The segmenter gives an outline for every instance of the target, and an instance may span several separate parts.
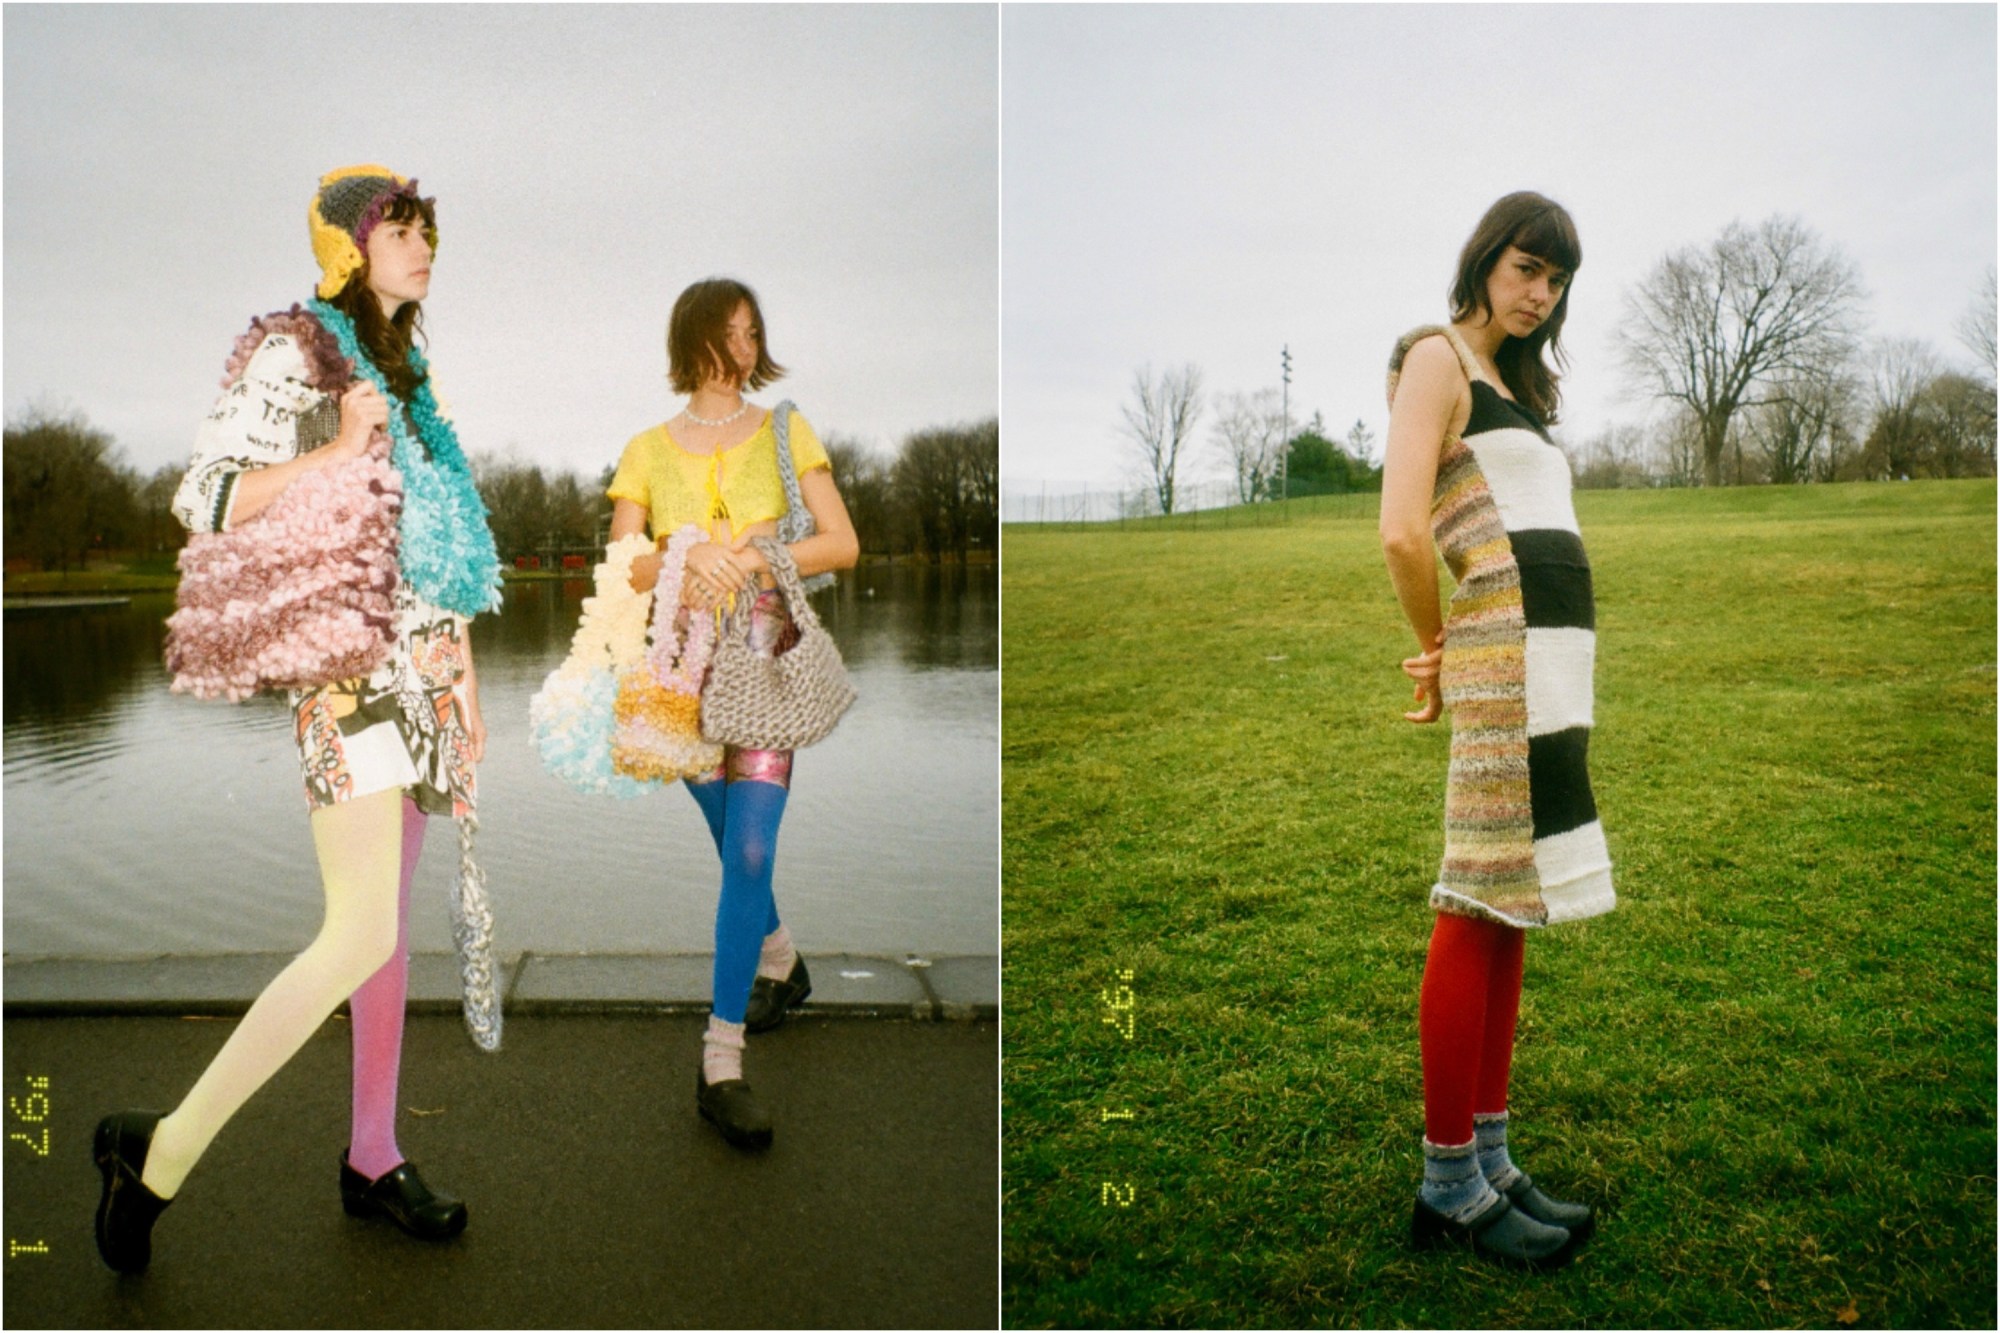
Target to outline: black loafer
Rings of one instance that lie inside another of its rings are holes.
[[[449,1240],[464,1231],[468,1218],[466,1206],[459,1200],[434,1193],[425,1185],[413,1163],[405,1161],[373,1182],[349,1165],[345,1149],[341,1155],[340,1187],[344,1211],[355,1217],[386,1216],[406,1233],[419,1239],[435,1241]]]
[[[155,1220],[173,1201],[156,1196],[141,1180],[153,1132],[163,1113],[148,1111],[127,1111],[106,1116],[97,1126],[93,1144],[93,1159],[103,1177],[103,1187],[95,1219],[95,1236],[101,1256],[110,1268],[122,1273],[135,1274],[146,1270],[150,1260],[150,1233]]]
[[[795,955],[795,962],[786,978],[781,981],[759,975],[754,979],[745,1014],[745,1030],[750,1033],[767,1031],[781,1025],[788,1009],[799,1006],[811,993],[810,978],[802,955]]]
[[[1481,1257],[1506,1265],[1544,1271],[1560,1267],[1574,1255],[1575,1244],[1568,1230],[1540,1223],[1515,1207],[1506,1196],[1496,1193],[1491,1204],[1466,1222],[1459,1222],[1427,1205],[1420,1196],[1416,1201],[1411,1230],[1413,1244],[1419,1249],[1430,1249],[1446,1244],[1468,1245]]]
[[[1538,1222],[1567,1229],[1578,1242],[1587,1238],[1594,1230],[1594,1211],[1587,1205],[1555,1200],[1539,1189],[1525,1172],[1520,1172],[1515,1182],[1503,1191],[1515,1207]]]
[[[769,1147],[773,1137],[772,1122],[744,1079],[727,1079],[712,1085],[707,1083],[704,1071],[698,1071],[697,1096],[698,1109],[703,1118],[715,1125],[729,1143],[740,1148],[759,1149]]]

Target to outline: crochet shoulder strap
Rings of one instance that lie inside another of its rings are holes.
[[[1416,342],[1434,335],[1443,335],[1453,349],[1468,380],[1477,380],[1481,377],[1477,364],[1470,349],[1456,331],[1447,325],[1429,324],[1414,328],[1398,339],[1390,359],[1386,385],[1386,395],[1391,407],[1407,352]]]
[[[289,309],[253,318],[246,332],[238,337],[225,367],[224,388],[230,387],[239,380],[254,354],[270,336],[279,335],[290,337],[299,348],[305,361],[307,383],[322,394],[337,398],[354,379],[353,365],[341,354],[337,340],[309,310],[295,304]]]
[[[787,511],[779,520],[779,540],[789,545],[814,535],[816,525],[803,500],[789,438],[789,418],[796,410],[792,400],[786,399],[773,408],[771,422],[776,443],[779,472],[787,504]],[[834,577],[830,571],[802,579],[804,590],[810,592],[832,585]]]

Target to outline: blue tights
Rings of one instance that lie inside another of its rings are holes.
[[[777,836],[788,794],[787,788],[768,781],[718,781],[687,785],[708,824],[724,869],[716,919],[712,999],[713,1014],[728,1022],[743,1023],[764,937],[779,926],[772,883]]]

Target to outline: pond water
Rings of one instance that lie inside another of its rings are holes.
[[[323,906],[287,709],[268,696],[234,706],[170,693],[160,653],[171,594],[137,595],[129,608],[8,617],[4,637],[4,927],[8,957],[296,951],[315,933]],[[841,647],[860,697],[829,739],[798,755],[775,867],[779,910],[806,952],[998,953],[998,579],[993,569],[878,563],[850,573],[813,603]],[[544,772],[528,738],[528,700],[567,653],[587,581],[511,583],[503,611],[474,621],[473,640],[490,743],[479,776],[479,857],[488,874],[502,952],[684,952],[710,949],[720,871],[704,823],[684,788],[664,789],[630,801],[581,796]],[[413,897],[412,949],[450,950],[446,897],[457,858],[451,822],[433,818]]]

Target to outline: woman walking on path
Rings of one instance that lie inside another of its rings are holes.
[[[859,545],[823,448],[804,418],[785,403],[767,412],[743,396],[784,375],[768,353],[761,311],[751,289],[731,279],[710,279],[687,288],[673,307],[668,330],[669,380],[688,400],[682,412],[628,442],[608,493],[614,502],[611,540],[649,532],[660,547],[683,525],[694,524],[706,537],[686,551],[680,603],[690,615],[710,615],[736,595],[754,597],[750,639],[760,652],[784,652],[795,635],[765,558],[749,539],[778,535],[780,518],[801,502],[817,532],[788,546],[802,577],[853,567]],[[711,1009],[697,1085],[697,1109],[736,1147],[763,1147],[772,1140],[772,1122],[742,1075],[745,1034],[774,1028],[810,991],[809,974],[777,912],[771,881],[777,834],[788,796],[793,752],[727,748],[716,770],[687,784],[710,829],[723,869],[715,927]],[[657,552],[634,559],[631,584],[642,593],[655,587],[663,561]]]
[[[308,1039],[342,1000],[352,997],[353,1132],[338,1173],[343,1206],[353,1216],[383,1215],[417,1238],[444,1240],[464,1229],[466,1206],[430,1190],[396,1145],[395,1114],[407,984],[409,891],[430,814],[461,821],[461,949],[480,960],[468,973],[467,1017],[481,1046],[497,1047],[500,1021],[483,965],[491,929],[470,847],[475,767],[486,743],[467,633],[469,616],[498,604],[498,561],[466,460],[430,389],[425,358],[415,345],[436,246],[434,201],[419,197],[416,183],[371,164],[328,173],[308,209],[312,244],[324,275],[313,303],[257,319],[237,345],[225,391],[203,426],[174,511],[196,535],[183,559],[182,608],[171,623],[168,656],[178,690],[234,698],[287,681],[326,908],[315,940],[268,985],[173,1113],[129,1111],[106,1116],[95,1133],[94,1156],[104,1179],[95,1232],[104,1261],[123,1273],[148,1266],[152,1225],[222,1126]]]
[[[1420,327],[1398,341],[1389,368],[1390,419],[1380,529],[1392,581],[1420,648],[1402,667],[1416,681],[1412,723],[1431,723],[1449,705],[1452,725],[1444,859],[1429,901],[1437,913],[1422,985],[1420,1018],[1425,1110],[1425,1178],[1413,1212],[1413,1238],[1420,1247],[1456,1240],[1491,1258],[1543,1267],[1562,1264],[1594,1223],[1589,1207],[1550,1199],[1511,1161],[1506,1147],[1507,1097],[1527,929],[1608,913],[1615,905],[1608,855],[1590,791],[1585,755],[1592,721],[1594,622],[1591,577],[1572,507],[1568,461],[1546,435],[1558,404],[1557,376],[1542,359],[1545,345],[1560,364],[1559,336],[1581,252],[1573,222],[1559,204],[1525,191],[1495,202],[1463,249],[1452,293],[1451,325]],[[1433,541],[1457,580],[1448,622],[1439,607]]]

